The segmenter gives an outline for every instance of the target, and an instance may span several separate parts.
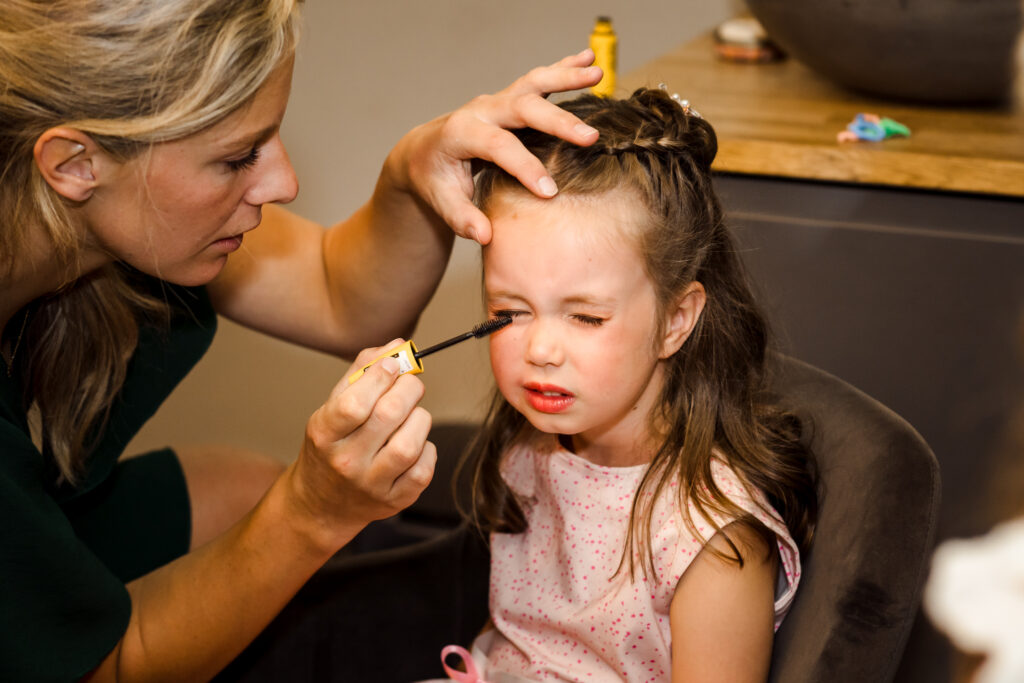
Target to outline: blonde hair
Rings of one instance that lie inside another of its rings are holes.
[[[26,392],[26,404],[39,407],[44,448],[51,453],[63,478],[73,482],[89,449],[88,437],[104,419],[124,378],[126,366],[137,343],[139,311],[161,311],[163,303],[135,290],[116,264],[82,277],[77,261],[80,242],[70,220],[67,202],[48,185],[33,161],[33,146],[41,134],[54,126],[66,126],[89,134],[103,150],[120,160],[130,159],[157,143],[184,138],[219,122],[250,100],[274,69],[293,53],[298,39],[299,0],[15,0],[0,1],[0,272],[9,276],[32,231],[42,231],[67,271],[67,283],[58,292],[29,304],[31,311],[21,344],[25,360],[18,358]]]

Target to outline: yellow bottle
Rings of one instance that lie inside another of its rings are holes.
[[[597,20],[593,31],[590,36],[590,47],[595,55],[595,65],[601,67],[604,74],[602,80],[590,89],[594,94],[604,97],[609,97],[614,94],[616,77],[617,59],[617,38],[612,26],[610,17],[600,16]]]

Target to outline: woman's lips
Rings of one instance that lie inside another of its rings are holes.
[[[240,248],[243,242],[243,234],[238,234],[236,235],[218,240],[213,243],[214,247],[227,253],[233,252]]]
[[[552,385],[531,383],[525,385],[527,400],[535,410],[545,413],[559,413],[565,411],[573,404],[575,397],[572,393],[560,387]]]

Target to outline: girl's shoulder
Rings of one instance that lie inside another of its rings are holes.
[[[726,455],[716,450],[710,461],[710,468],[714,489],[706,492],[713,507],[709,512],[718,526],[723,526],[745,515],[751,515],[777,533],[784,532],[788,535],[788,530],[780,514],[773,508],[764,492],[752,484],[739,472],[731,466]],[[695,510],[694,501],[690,500],[691,513]],[[729,513],[730,507],[739,509]]]

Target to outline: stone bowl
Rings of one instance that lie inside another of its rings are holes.
[[[834,82],[862,92],[891,99],[933,103],[985,103],[1001,101],[1011,96],[1017,65],[1017,43],[1022,29],[1023,0],[746,0],[752,14],[761,22],[770,38],[792,56]]]

